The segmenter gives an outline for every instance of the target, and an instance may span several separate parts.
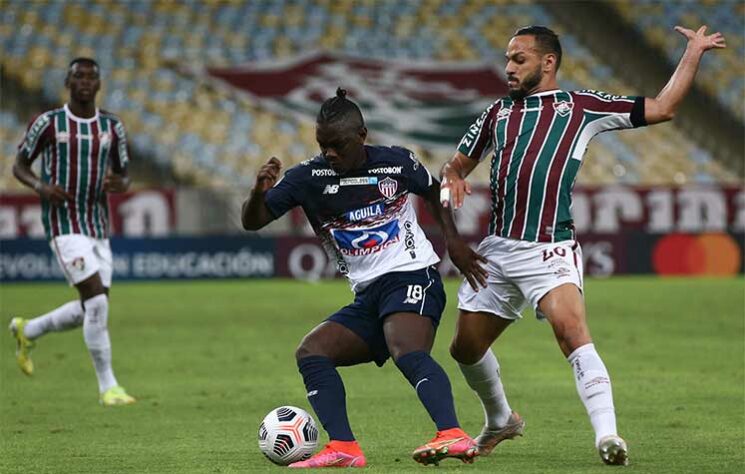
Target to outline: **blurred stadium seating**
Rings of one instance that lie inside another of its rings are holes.
[[[718,0],[663,2],[656,0],[636,0],[632,2],[614,0],[614,5],[620,13],[646,37],[649,42],[658,48],[675,64],[683,53],[685,45],[677,34],[672,34],[672,28],[676,25],[694,28],[698,25],[709,25],[709,32],[720,31],[726,36],[728,48],[720,54],[708,55],[703,58],[701,69],[705,72],[697,77],[699,85],[740,118],[744,118],[743,98],[745,91],[745,38],[742,33],[745,29],[745,3],[740,0]]]
[[[631,95],[634,91],[614,77],[614,71],[580,44],[570,31],[555,22],[544,8],[526,1],[486,0],[396,0],[222,1],[199,0],[114,2],[97,0],[34,2],[6,0],[3,5],[0,35],[3,75],[20,84],[30,94],[41,94],[45,103],[58,104],[65,100],[64,79],[67,63],[73,56],[88,55],[97,58],[104,72],[104,86],[98,103],[123,117],[136,151],[171,169],[179,183],[218,187],[251,186],[256,167],[273,154],[291,165],[316,154],[312,118],[281,115],[249,97],[221,88],[186,69],[237,65],[253,61],[288,58],[323,48],[361,57],[439,61],[489,61],[502,70],[505,42],[518,27],[530,24],[548,24],[560,33],[566,54],[559,82],[567,89],[596,89]],[[642,184],[681,184],[691,182],[737,182],[737,175],[721,166],[707,150],[701,149],[673,124],[638,131],[602,135],[591,145],[580,181],[585,184],[627,183]],[[710,55],[703,67],[718,79],[701,82],[742,117],[743,77],[742,2],[678,2],[663,4],[646,1],[632,8],[627,2],[617,2],[618,10],[673,58],[678,56],[684,43],[668,34],[667,24],[654,20],[660,15],[692,25],[706,20],[729,33],[728,40],[738,55]],[[17,187],[9,172],[17,143],[29,118],[27,110],[3,110],[0,119],[2,189]],[[416,149],[435,169],[449,156]],[[476,179],[486,181],[489,169],[479,166]]]

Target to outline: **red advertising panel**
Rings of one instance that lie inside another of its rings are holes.
[[[118,194],[111,194],[109,198],[112,235],[118,235],[132,237],[165,237],[173,234],[176,227],[175,191],[164,189],[151,190],[147,189]],[[39,238],[45,237],[41,219],[41,205],[37,195],[26,193],[2,193],[0,197],[0,239],[13,239],[22,237]]]
[[[738,233],[745,232],[745,187],[691,186],[678,188],[656,187],[607,186],[603,187],[577,187],[573,194],[572,212],[578,236],[589,234],[613,234],[634,231],[656,234],[679,233],[717,233],[721,232]],[[468,196],[463,207],[455,213],[459,231],[465,235],[486,235],[491,209],[491,201],[488,186],[474,187],[472,195]],[[422,224],[428,228],[435,225],[421,200],[418,209]]]

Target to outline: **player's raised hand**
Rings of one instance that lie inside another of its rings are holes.
[[[486,258],[474,251],[469,245],[459,238],[448,241],[448,253],[451,260],[464,276],[474,290],[478,292],[481,287],[486,288],[488,274],[484,266],[488,262]]]
[[[692,46],[698,48],[702,51],[706,51],[712,49],[717,49],[726,48],[726,42],[724,37],[719,31],[710,35],[706,35],[707,25],[702,26],[696,31],[679,26],[675,26],[674,30],[687,38],[689,46]]]
[[[264,192],[274,186],[278,179],[282,166],[281,161],[275,157],[271,157],[259,170],[258,175],[257,173],[255,192]]]
[[[66,201],[71,202],[74,200],[73,196],[67,192],[61,187],[57,185],[50,185],[41,183],[36,189],[41,198],[48,201],[55,206],[62,206]]]

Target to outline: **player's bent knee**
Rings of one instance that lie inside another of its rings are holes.
[[[557,337],[557,338],[568,341],[580,339],[590,339],[589,330],[584,322],[574,319],[564,320],[553,324],[554,331]]]
[[[453,358],[454,359],[461,364],[470,365],[474,364],[480,360],[488,348],[488,346],[484,347],[480,344],[472,344],[458,339],[454,339],[450,346],[450,353]]]
[[[592,343],[592,339],[587,335],[577,335],[574,337],[569,337],[558,340],[560,345],[567,356],[571,353],[578,348],[588,344]]]
[[[556,339],[565,355],[567,355],[577,348],[592,342],[592,340],[587,326],[583,324],[574,324],[569,322],[565,322],[561,324],[554,324],[553,326]]]
[[[295,352],[295,357],[297,361],[298,361],[304,358],[312,356],[319,355],[313,348],[306,344],[305,345],[303,340],[297,348]]]
[[[295,352],[296,361],[298,361],[306,357],[314,356],[331,357],[331,356],[328,352],[327,346],[321,342],[316,338],[312,337],[313,333],[306,335],[300,343]]]
[[[85,320],[85,315],[83,311],[73,315],[71,320],[70,321],[70,327],[78,327],[83,325]]]
[[[427,354],[431,353],[430,352],[429,348],[425,347],[396,346],[394,347],[389,347],[389,352],[395,364],[401,357],[402,357],[408,354],[416,352],[422,352]]]

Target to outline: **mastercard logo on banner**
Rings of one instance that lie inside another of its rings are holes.
[[[736,275],[742,267],[742,252],[739,245],[731,235],[721,233],[695,235],[683,234],[674,234],[668,235],[658,240],[653,251],[652,259],[655,272],[661,275],[700,275],[723,276]]]

